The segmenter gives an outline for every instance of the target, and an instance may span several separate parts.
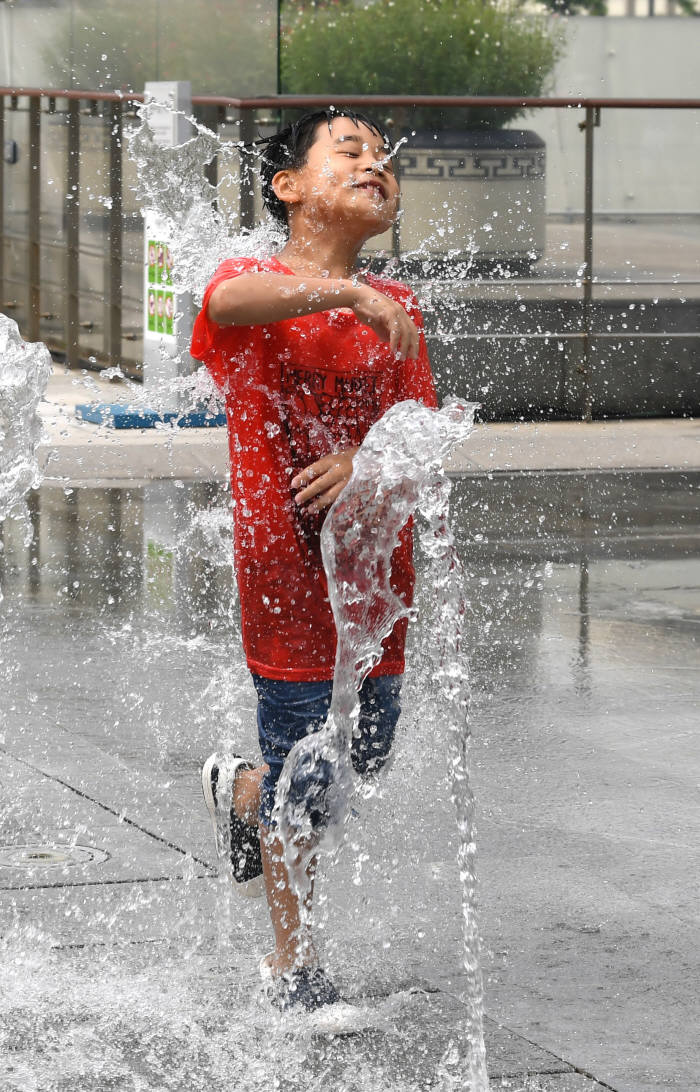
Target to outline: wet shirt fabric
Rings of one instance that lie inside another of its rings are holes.
[[[345,448],[359,446],[372,424],[397,402],[412,398],[434,408],[436,399],[418,304],[408,287],[389,279],[367,276],[368,284],[401,303],[421,330],[419,359],[397,362],[387,346],[348,309],[336,309],[258,326],[219,326],[206,315],[209,299],[216,285],[245,272],[293,273],[275,258],[260,260],[247,258],[222,262],[209,284],[193,330],[191,355],[206,364],[226,399],[234,515],[234,551],[240,599],[244,650],[250,671],[265,678],[316,682],[333,678],[335,631],[320,550],[320,532],[325,513],[308,514],[295,503],[290,483],[295,474],[323,456]],[[392,587],[409,604],[414,586],[411,531],[407,526],[392,557]],[[404,670],[405,619],[384,642],[384,654],[372,675],[399,674]]]

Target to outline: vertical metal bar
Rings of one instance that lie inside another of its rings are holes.
[[[200,108],[199,116],[201,121],[213,132],[215,136],[218,135],[219,126],[225,115],[225,110],[221,107],[216,106],[210,107],[206,107]],[[218,156],[215,155],[209,163],[205,165],[204,170],[205,177],[211,186],[216,189],[218,181]],[[218,203],[215,196],[212,202],[215,208]]]
[[[252,228],[254,224],[254,178],[251,155],[241,148],[240,155],[240,192],[239,207],[240,227],[245,228]],[[240,124],[240,141],[244,144],[252,142],[255,136],[255,124],[254,111],[249,109],[243,109],[239,112]]]
[[[29,154],[28,203],[28,239],[27,262],[28,312],[27,321],[27,336],[29,341],[38,341],[40,336],[40,247],[41,233],[40,210],[40,180],[41,98],[37,95],[29,98],[28,131]]]
[[[584,265],[582,309],[582,361],[579,369],[581,376],[581,402],[582,416],[585,421],[592,421],[592,396],[590,374],[592,359],[592,306],[593,284],[593,227],[594,171],[594,127],[600,123],[600,109],[588,106],[586,110],[586,119],[584,124],[585,138],[585,161],[584,172],[585,182],[584,205]]]
[[[72,98],[68,102],[67,113],[67,147],[66,170],[65,215],[66,248],[65,255],[66,301],[65,327],[66,361],[69,367],[79,367],[79,248],[80,176],[80,101]]]
[[[5,249],[4,226],[4,206],[5,202],[4,193],[5,169],[4,149],[5,143],[5,96],[0,94],[0,149],[3,153],[0,157],[0,310],[4,305],[5,298],[4,281],[4,265]]]
[[[106,254],[105,283],[107,302],[107,320],[105,326],[105,351],[111,366],[119,366],[121,361],[122,327],[122,286],[123,256],[122,223],[123,200],[122,189],[122,144],[123,126],[122,103],[117,101],[108,103],[107,115],[109,130],[109,162],[108,167],[109,181],[108,242]]]
[[[281,47],[282,35],[282,0],[277,0],[276,23],[276,93],[280,96],[282,93]]]
[[[392,225],[392,256],[399,259],[401,251],[401,218],[398,214]],[[399,155],[394,155],[393,162],[397,180],[400,188],[400,159]],[[399,192],[399,213],[401,208],[401,197]]]

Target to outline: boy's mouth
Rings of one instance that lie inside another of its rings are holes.
[[[367,179],[365,180],[354,184],[355,188],[359,188],[377,191],[383,199],[386,199],[386,194],[383,186],[379,180],[375,179]]]

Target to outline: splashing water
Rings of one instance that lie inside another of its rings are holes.
[[[473,829],[473,799],[469,782],[468,680],[461,652],[461,622],[465,609],[462,588],[462,570],[448,522],[450,485],[441,464],[455,445],[464,441],[472,430],[476,405],[451,399],[437,412],[410,400],[393,406],[371,429],[354,459],[352,478],[326,518],[321,537],[323,558],[338,637],[331,708],[324,728],[297,743],[287,758],[278,787],[277,816],[288,865],[303,905],[310,859],[341,844],[349,799],[356,781],[351,762],[351,739],[359,717],[358,693],[365,677],[382,656],[382,642],[400,618],[414,614],[390,588],[391,558],[401,530],[415,513],[422,517],[421,545],[431,565],[429,579],[438,600],[438,640],[429,643],[438,690],[435,723],[440,724],[448,746],[453,800],[457,813],[459,840],[458,866],[461,880],[467,1013],[464,1044],[452,1044],[443,1058],[439,1075],[443,1089],[488,1090],[483,1033],[482,1003],[483,997],[476,912],[475,843]],[[327,802],[330,819],[320,841],[313,840],[303,802],[293,802],[292,784],[310,768],[329,764],[334,774]],[[300,835],[306,848],[299,854]]]
[[[336,668],[331,709],[324,729],[300,742],[286,761],[278,789],[279,830],[288,850],[289,871],[301,895],[307,886],[306,865],[319,850],[330,852],[342,844],[348,802],[357,782],[350,762],[350,742],[359,711],[358,692],[363,680],[381,656],[381,642],[400,618],[415,614],[393,592],[390,585],[391,555],[402,527],[417,513],[423,526],[418,539],[431,567],[427,579],[436,592],[438,638],[425,642],[438,692],[434,712],[446,744],[459,836],[458,866],[461,883],[466,984],[464,1034],[445,1051],[437,1076],[441,1089],[488,1090],[483,1033],[482,988],[475,906],[473,803],[468,774],[468,682],[460,647],[461,622],[464,612],[461,568],[447,520],[450,486],[441,463],[452,448],[470,435],[475,406],[452,399],[437,413],[411,401],[396,405],[370,430],[354,460],[353,477],[327,516],[322,533],[322,550],[338,637]],[[176,148],[162,148],[152,139],[148,104],[140,110],[142,126],[130,135],[130,155],[137,165],[137,197],[171,226],[175,289],[200,300],[210,276],[221,261],[232,256],[270,257],[285,240],[271,221],[251,231],[239,229],[237,211],[227,206],[225,195],[232,182],[237,189],[241,144],[215,135],[191,118],[193,138]],[[321,841],[299,857],[295,845],[309,820],[290,803],[289,788],[296,769],[320,761],[332,763],[334,774],[328,805],[330,819]],[[218,398],[204,367],[175,381],[182,399]],[[203,166],[216,156],[219,184],[215,187],[203,178]]]
[[[51,367],[50,353],[43,343],[28,344],[22,341],[16,322],[0,313],[0,523],[31,489],[39,484],[40,474],[36,456],[36,448],[41,438],[42,428],[37,409],[46,389]]]
[[[250,150],[242,151],[241,142],[226,140],[192,118],[187,119],[192,128],[193,137],[181,145],[165,149],[155,141],[150,123],[152,107],[146,104],[138,109],[142,125],[129,134],[129,153],[137,168],[135,194],[143,207],[151,209],[174,228],[170,243],[174,261],[173,281],[176,292],[192,292],[196,299],[201,299],[209,279],[221,261],[234,256],[267,257],[283,245],[285,237],[279,226],[270,221],[252,230],[240,231],[237,211],[225,198],[229,190],[238,191],[241,155],[251,156]],[[217,162],[218,183],[215,187],[205,178],[203,168],[215,158]]]

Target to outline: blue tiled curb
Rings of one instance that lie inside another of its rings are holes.
[[[114,403],[76,404],[75,412],[78,419],[97,424],[103,424],[116,429],[144,429],[155,428],[156,424],[170,424],[174,422],[181,428],[206,428],[226,426],[226,414],[213,414],[205,410],[192,411],[182,415],[177,411],[167,411],[161,414],[153,410]]]

